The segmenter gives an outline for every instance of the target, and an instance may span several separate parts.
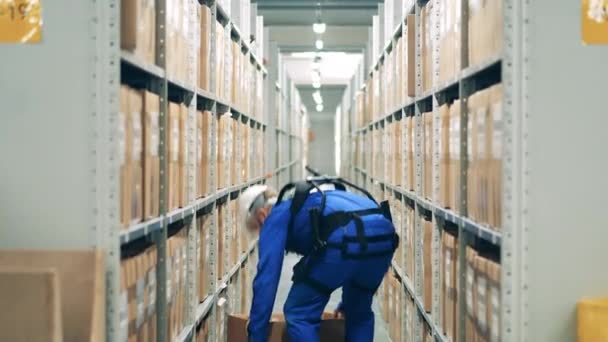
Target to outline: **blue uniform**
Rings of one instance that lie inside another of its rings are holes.
[[[258,342],[266,341],[268,334],[268,323],[271,316],[281,272],[285,251],[294,252],[304,256],[299,264],[306,266],[310,278],[332,291],[342,286],[343,292],[341,308],[345,314],[346,319],[347,341],[373,341],[374,317],[371,308],[373,294],[381,282],[390,265],[394,245],[390,242],[369,243],[368,252],[376,253],[386,251],[384,255],[372,258],[346,258],[339,249],[326,249],[322,254],[313,253],[313,241],[309,213],[309,208],[320,207],[321,193],[312,193],[307,198],[304,205],[295,218],[293,233],[288,242],[288,224],[290,217],[291,200],[285,200],[274,206],[260,233],[258,270],[253,285],[253,299],[248,329],[249,341]],[[331,294],[313,287],[306,283],[295,281],[291,289],[284,307],[288,333],[292,342],[305,341],[318,341],[318,332],[322,314]],[[326,200],[324,215],[337,211],[354,211],[373,208],[377,208],[377,204],[367,198],[353,193],[335,190],[325,192]],[[377,236],[394,233],[394,228],[391,222],[379,213],[362,217],[366,237]],[[344,236],[353,237],[357,235],[355,225],[352,221],[343,227],[337,229],[330,235],[328,243],[341,243]],[[346,248],[349,253],[357,253],[361,247],[358,243],[349,243]]]

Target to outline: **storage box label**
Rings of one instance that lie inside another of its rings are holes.
[[[9,0],[5,1],[0,1],[0,43],[39,43],[41,39],[42,26],[41,7],[40,0]]]

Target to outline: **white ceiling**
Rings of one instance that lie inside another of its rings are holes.
[[[362,58],[362,54],[356,53],[332,52],[321,52],[321,66],[320,68],[322,85],[344,85],[348,83],[355,73],[358,66]],[[315,54],[314,52],[307,52],[303,53],[292,53],[284,55],[284,62],[290,77],[296,85],[312,84],[312,65]]]

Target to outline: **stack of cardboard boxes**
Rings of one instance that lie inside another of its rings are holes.
[[[188,12],[193,5],[194,0],[166,0],[166,35],[167,52],[166,61],[166,70],[168,77],[180,80],[184,82],[188,79],[189,74],[188,65],[188,60],[194,51],[190,47],[189,40],[191,31],[198,30],[198,28],[193,27],[193,22],[189,20],[190,13]]]
[[[442,260],[441,265],[443,277],[443,283],[441,287],[442,293],[443,329],[444,332],[450,341],[457,341],[458,314],[458,302],[459,298],[458,293],[459,276],[458,259],[458,244],[456,239],[451,235],[444,232],[442,239]]]
[[[410,207],[406,205],[405,210],[404,226],[401,244],[404,246],[405,252],[405,261],[403,270],[408,278],[413,281],[414,279],[414,264],[414,250],[415,246],[414,233],[414,219],[415,211]]]
[[[423,249],[422,253],[423,261],[423,286],[424,284],[423,303],[424,307],[427,312],[431,312],[432,307],[433,289],[432,282],[433,274],[432,251],[433,224],[431,221],[423,220]]]
[[[500,294],[500,278],[501,268],[499,264],[479,254],[471,248],[467,246],[466,257],[467,261],[465,294],[466,306],[466,321],[465,332],[467,341],[491,341],[500,340],[500,313],[501,309]]]
[[[187,205],[187,180],[186,176],[187,172],[187,160],[185,130],[185,124],[187,117],[188,108],[183,104],[178,104],[170,101],[169,106],[169,114],[167,117],[167,147],[166,152],[168,188],[167,195],[167,206],[168,210],[173,210]]]
[[[469,0],[469,20],[468,24],[469,44],[469,64],[472,66],[482,63],[493,57],[496,57],[502,49],[503,38],[502,1],[494,0],[487,1],[473,0]]]
[[[442,0],[439,4],[440,7],[439,14],[439,83],[443,84],[449,80],[454,79],[461,69],[460,57],[461,51],[461,0]]]
[[[435,8],[433,8],[433,2],[429,2],[421,9],[420,20],[420,25],[422,41],[421,55],[422,61],[422,91],[425,92],[430,90],[433,85],[433,57],[433,51],[431,29],[431,20],[433,16]]]
[[[186,252],[187,230],[182,230],[175,235],[169,238],[167,242],[168,249],[167,264],[167,286],[168,324],[168,335],[174,339],[182,330],[185,324],[186,302],[186,293],[187,263]]]
[[[449,155],[448,180],[441,183],[447,186],[448,190],[447,191],[448,200],[445,206],[456,212],[460,211],[460,201],[461,192],[460,188],[461,166],[461,140],[460,136],[461,132],[461,119],[460,100],[456,100],[449,108]]]
[[[209,267],[210,257],[210,242],[211,223],[212,217],[208,216],[204,216],[197,218],[197,225],[199,240],[197,246],[197,255],[198,265],[197,269],[198,277],[198,298],[199,302],[203,301],[211,292],[210,285]]]
[[[120,210],[121,224],[125,227],[143,220],[159,216],[159,194],[160,178],[159,169],[160,165],[159,150],[160,133],[159,128],[159,99],[157,95],[146,91],[135,90],[123,85],[120,94],[120,105],[118,135],[119,143],[120,185]]]
[[[204,5],[199,7],[200,9],[200,27],[201,32],[200,37],[199,66],[198,86],[203,90],[210,91],[210,56],[211,48],[210,41],[211,25],[215,23],[212,20],[210,7]]]
[[[119,334],[123,340],[136,341],[151,341],[156,340],[156,267],[157,258],[156,253],[156,249],[154,246],[135,256],[126,258],[121,261],[121,291],[119,297]]]
[[[489,225],[495,229],[499,229],[501,222],[501,186],[503,125],[502,112],[502,88],[500,84],[479,91],[469,98],[468,141],[469,145],[468,156],[469,161],[468,178],[468,190],[467,194],[470,217],[477,222]]]
[[[426,112],[422,114],[423,128],[422,151],[423,149],[423,196],[428,199],[433,199],[433,160],[434,156],[433,151],[433,112]]]
[[[156,13],[154,0],[121,0],[121,27],[121,49],[128,51],[132,53],[146,63],[151,65],[155,64],[155,45],[156,37],[155,33],[156,27]]]
[[[406,164],[405,173],[406,171],[404,187],[408,190],[413,190],[415,187],[414,171],[415,169],[415,150],[414,125],[415,127],[414,117],[409,116],[404,119],[405,121],[405,144],[404,157],[406,160]]]
[[[209,170],[208,166],[211,160],[212,152],[211,134],[213,115],[211,112],[207,111],[202,112],[198,110],[197,115],[197,136],[196,140],[197,144],[196,156],[197,160],[196,162],[197,178],[196,185],[197,183],[197,197],[200,198],[210,194],[212,190],[210,185],[211,179],[209,175],[210,170]]]

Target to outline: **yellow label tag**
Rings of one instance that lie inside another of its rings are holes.
[[[608,44],[608,0],[582,0],[581,13],[581,25],[582,39],[584,44]]]
[[[40,0],[0,0],[0,43],[36,43],[41,41],[41,32],[42,22]]]

